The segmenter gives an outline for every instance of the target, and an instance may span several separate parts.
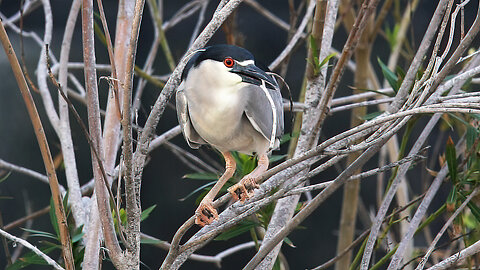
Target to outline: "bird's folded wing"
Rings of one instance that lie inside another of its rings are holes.
[[[271,89],[264,86],[253,85],[244,88],[247,102],[245,109],[245,114],[256,130],[260,132],[263,136],[273,144],[274,144],[276,139],[280,138],[283,134],[284,125],[283,106],[281,94],[279,89]]]
[[[178,121],[180,125],[183,134],[187,142],[190,147],[195,149],[199,148],[203,144],[207,144],[200,136],[194,128],[190,120],[187,101],[184,91],[180,86],[176,94],[176,106]]]

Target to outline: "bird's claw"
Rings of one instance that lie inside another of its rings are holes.
[[[254,190],[260,186],[256,183],[256,179],[251,177],[245,177],[238,183],[232,186],[228,189],[229,192],[235,200],[239,201],[244,202],[250,198],[254,194]]]
[[[202,227],[206,225],[211,224],[214,220],[218,219],[218,214],[216,210],[212,205],[213,204],[206,202],[208,203],[201,202],[198,208],[196,209],[195,214],[195,224],[196,224]]]

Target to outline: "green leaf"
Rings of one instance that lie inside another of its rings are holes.
[[[477,228],[478,226],[478,220],[473,216],[475,215],[469,214],[464,214],[462,217],[463,222],[468,229],[473,230]]]
[[[404,70],[399,66],[397,66],[395,70],[398,75],[397,77],[399,78],[398,82],[398,86],[399,84],[400,86],[403,81],[403,78],[404,80],[406,74]]]
[[[287,155],[285,154],[283,155],[274,155],[270,156],[269,161],[271,163],[273,163],[281,160],[287,157]]]
[[[457,179],[458,175],[457,170],[457,162],[455,146],[450,136],[447,140],[446,147],[446,153],[445,151],[446,159],[450,176],[451,179],[453,184],[457,184]]]
[[[6,270],[13,270],[22,269],[28,266],[33,264],[36,265],[47,265],[47,262],[42,258],[36,254],[32,251],[31,251],[27,253],[23,257],[19,258],[16,262],[6,268]],[[45,254],[47,254],[56,249],[57,247],[52,246],[53,247],[42,248],[38,248]]]
[[[475,140],[479,137],[479,133],[478,130],[470,125],[468,125],[467,128],[466,137],[466,141],[467,149],[471,149],[474,145]],[[477,159],[475,155],[471,155],[467,161],[467,168],[471,168],[474,169],[473,165],[476,163],[474,162],[478,160]]]
[[[184,179],[201,180],[216,180],[220,177],[218,175],[214,173],[202,172],[200,173],[195,173],[187,174],[183,176]]]
[[[350,86],[351,89],[362,91],[368,92],[372,92],[377,94],[389,97],[394,97],[395,95],[395,93],[382,92],[377,90],[361,88],[354,87]]]
[[[397,39],[398,33],[400,29],[400,24],[396,23],[393,28],[389,28],[391,27],[387,24],[385,30],[385,34],[389,43],[390,47],[390,48],[394,48],[395,44],[397,43]]]
[[[479,135],[479,134],[478,130],[470,125],[468,127],[467,125],[466,139],[467,149],[471,149],[471,146],[472,148],[475,141]]]
[[[447,198],[446,206],[448,211],[452,211],[453,210],[455,206],[455,202],[457,201],[457,194],[458,194],[456,186],[453,186]]]
[[[328,62],[331,58],[336,56],[338,54],[336,53],[332,53],[330,54],[324,58],[320,64],[319,63],[319,68],[323,67],[324,65],[328,63]]]
[[[95,20],[94,23],[94,31],[97,37],[98,38],[99,38],[102,44],[106,47],[107,45],[107,43],[105,35],[103,32],[103,30]]]
[[[74,244],[80,241],[84,235],[83,230],[83,226],[85,225],[78,226],[80,227],[75,228],[71,234],[72,240],[72,244]]]
[[[472,214],[476,219],[479,223],[480,221],[480,208],[470,201],[470,202],[467,203],[467,205],[470,209]]]
[[[200,191],[201,191],[210,186],[213,186],[216,182],[217,181],[213,181],[211,182],[206,184],[199,187],[184,197],[178,200],[180,201],[184,201],[189,198],[193,195]]]
[[[365,115],[361,117],[364,120],[371,120],[379,116],[384,112],[382,111],[376,111],[378,112],[373,112]]]
[[[306,59],[308,63],[309,63],[313,66],[314,76],[318,76],[319,72],[320,72],[321,68],[325,66],[331,58],[337,55],[337,53],[332,53],[327,56],[321,61],[320,60],[318,56],[313,56],[313,59]],[[313,52],[317,52],[319,51],[318,46],[313,36],[311,35],[310,34],[309,40],[310,45],[310,49],[309,50]]]
[[[126,210],[123,208],[122,208],[119,210],[120,220],[124,226],[127,224],[127,219]]]
[[[480,120],[480,114],[468,114],[477,120]]]
[[[272,270],[281,270],[281,263],[279,258],[277,257],[276,259],[273,267]]]
[[[250,158],[244,161],[243,166],[242,175],[246,175],[253,171],[255,168],[257,164],[257,162],[256,158],[252,157],[250,157]]]
[[[299,134],[299,132],[294,132],[292,133],[288,133],[283,135],[280,140],[280,144],[283,144],[290,141],[293,138],[297,138]]]
[[[145,244],[154,245],[160,244],[164,242],[166,242],[162,240],[149,238],[141,237],[141,244]]]
[[[50,203],[50,208],[49,213],[50,221],[55,232],[58,238],[56,239],[60,239],[60,236],[59,229],[56,217],[55,211],[55,207],[53,202],[53,198],[51,198]]]
[[[75,243],[81,240],[84,234],[83,231],[82,233],[76,234],[72,236],[72,243]]]
[[[398,83],[398,79],[397,75],[390,70],[388,68],[381,60],[380,58],[377,58],[379,64],[382,70],[382,72],[385,78],[396,94],[396,91],[397,93],[399,87]]]
[[[310,45],[310,49],[313,51],[317,51],[318,49],[318,47],[314,38],[311,34],[309,37]]]
[[[152,206],[148,208],[143,211],[142,210],[141,217],[141,221],[143,221],[147,218],[148,218],[150,214],[156,207],[156,205],[152,205]]]
[[[4,181],[11,175],[11,171],[9,171],[4,177],[0,178],[0,183]]]
[[[472,214],[476,219],[476,220],[480,222],[480,208],[470,201],[470,202],[467,203],[467,205],[470,209]],[[463,192],[458,192],[459,193],[459,197],[463,200],[461,201],[465,201],[467,197]]]
[[[285,243],[289,246],[293,248],[297,248],[296,247],[291,240],[287,237],[284,238],[284,243]]]
[[[257,225],[259,225],[257,223],[249,220],[244,220],[239,224],[233,227],[229,230],[225,232],[224,232],[215,238],[215,240],[220,241],[225,241],[242,234],[249,231]]]
[[[30,235],[28,236],[35,237],[43,237],[52,239],[57,240],[57,239],[56,235],[48,232],[36,230],[24,228],[21,229],[23,230],[30,233]]]

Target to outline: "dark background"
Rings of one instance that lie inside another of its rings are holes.
[[[192,172],[166,149],[161,147],[150,154],[151,161],[145,168],[142,186],[142,208],[158,205],[149,218],[142,223],[142,231],[163,240],[170,241],[178,227],[191,216],[196,208],[193,198],[183,201],[178,200],[205,182],[181,179],[184,174]],[[0,72],[2,81],[0,85],[0,159],[44,173],[43,163],[30,121],[5,55],[0,52]],[[294,231],[289,237],[298,248],[292,248],[285,245],[282,250],[288,259],[291,269],[312,268],[334,257],[341,202],[341,192],[336,192],[302,224],[303,228]],[[288,34],[257,13],[246,4],[242,4],[236,14],[237,29],[244,37],[243,47],[247,48],[260,60],[268,64],[284,49]],[[43,183],[17,173],[12,173],[8,179],[0,184],[0,209],[4,225],[25,215],[26,201],[34,212],[48,205],[50,197],[49,187]],[[167,38],[176,61],[180,59],[187,47],[198,15],[194,15],[167,32]],[[76,123],[72,121],[79,173],[81,184],[88,182],[92,177],[89,148]],[[51,2],[54,16],[54,33],[51,49],[58,58],[65,24],[71,1],[55,0]],[[305,46],[301,45],[293,55],[286,78],[296,101],[302,81],[305,65]],[[414,15],[412,32],[417,46],[429,22],[437,1],[423,1]],[[146,4],[141,30],[136,63],[142,67],[153,37],[150,15]],[[142,269],[158,269],[166,254],[164,250],[150,246],[144,245],[141,252]],[[336,114],[328,119],[321,138],[328,138],[348,128],[350,111]],[[249,234],[227,241],[214,241],[196,253],[213,255],[229,247],[251,240]],[[40,49],[31,39],[25,38],[25,57],[30,75],[36,82],[35,71]],[[221,269],[241,269],[255,253],[251,248],[224,259]],[[59,153],[59,143],[44,113],[40,97],[34,93],[37,106],[41,114],[53,155]],[[25,31],[36,31],[41,38],[43,34],[43,12],[41,8],[25,18]],[[260,1],[267,8],[285,21],[289,22],[288,1]],[[148,85],[143,96],[140,123],[161,90]],[[386,62],[389,52],[389,46],[383,38],[377,38],[375,45],[377,49],[372,53],[372,62],[378,70],[377,57]],[[175,110],[169,107],[158,124],[157,135],[177,125]],[[71,52],[71,61],[82,61],[80,17],[79,16]],[[375,181],[366,180],[362,184],[362,197],[367,208],[374,207],[375,199],[371,192],[375,189]],[[111,34],[115,33],[116,1],[104,1]],[[168,20],[186,1],[171,1],[164,3],[164,19]],[[1,1],[0,12],[9,17],[18,10],[18,0]],[[33,229],[53,232],[48,214],[34,221]],[[352,84],[352,74],[347,70],[336,96],[348,95],[351,91],[347,86]],[[188,260],[181,269],[215,269],[214,265]],[[169,70],[160,51],[155,64],[155,74],[167,74]],[[108,63],[106,48],[96,39],[97,63]],[[341,26],[334,37],[334,48],[341,50],[347,35]],[[333,168],[319,176],[311,182],[330,180],[337,175]],[[12,31],[7,30],[17,54],[20,55],[19,36]],[[98,85],[104,108],[108,87],[104,81]],[[218,31],[209,44],[225,43],[223,31]],[[209,21],[218,1],[210,1],[204,24]],[[177,136],[172,142],[187,148],[182,136]],[[86,119],[85,106],[76,103],[77,108]],[[3,250],[0,254],[0,267],[6,264]],[[474,14],[467,9],[467,23],[472,20]],[[218,157],[211,149],[203,148],[220,162]],[[60,169],[59,174],[61,183],[66,186],[63,173]],[[18,229],[11,232],[18,236],[23,232]],[[110,269],[108,261],[103,268]],[[56,103],[56,94],[52,88],[52,92]],[[38,265],[28,269],[41,269]],[[366,167],[375,167],[372,162]],[[39,238],[28,238],[35,242]],[[359,230],[364,228],[359,224]]]

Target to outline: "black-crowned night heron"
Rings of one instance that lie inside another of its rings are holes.
[[[227,180],[233,176],[236,168],[235,160],[229,151],[236,151],[250,155],[258,155],[258,165],[251,173],[243,177],[239,182],[228,189],[234,198],[243,202],[250,197],[258,186],[257,179],[261,174],[267,170],[269,162],[267,154],[279,146],[279,137],[283,135],[284,123],[282,100],[280,89],[275,79],[268,73],[268,69],[258,64],[250,52],[240,47],[229,45],[215,45],[196,51],[187,64],[182,75],[182,81],[177,90],[176,99],[177,115],[185,138],[190,147],[197,148],[204,144],[208,144],[219,150],[225,158],[226,170],[213,187],[203,199],[196,211],[196,218],[195,223],[201,226],[209,224],[219,217],[212,204],[213,200]]]

